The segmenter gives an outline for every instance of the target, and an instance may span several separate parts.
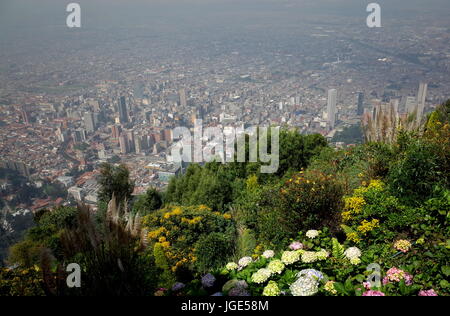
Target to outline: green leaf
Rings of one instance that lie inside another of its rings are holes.
[[[344,257],[344,247],[340,244],[336,238],[333,238],[332,241],[332,253],[333,257],[334,257],[338,259],[343,259]]]
[[[442,266],[442,267],[441,269],[445,276],[449,276],[450,274],[450,266]]]
[[[338,293],[344,295],[348,295],[348,293],[342,283],[338,282],[336,282],[335,284],[334,282],[334,287]]]

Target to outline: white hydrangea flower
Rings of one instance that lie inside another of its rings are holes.
[[[344,254],[346,257],[346,258],[350,260],[356,258],[360,258],[361,256],[361,250],[356,247],[351,247],[346,250],[345,250]]]
[[[287,265],[292,264],[300,260],[300,253],[297,251],[284,251],[282,255],[281,260],[283,263]]]
[[[273,260],[268,264],[267,268],[273,272],[274,273],[281,274],[285,267],[285,266],[281,260]]]
[[[313,239],[315,238],[319,235],[319,231],[315,230],[310,230],[306,232],[306,237],[311,238],[309,239]]]
[[[316,256],[318,260],[326,260],[329,256],[331,254],[324,249],[322,249],[316,253]]]
[[[271,259],[270,258],[274,257],[275,253],[273,250],[267,250],[262,254],[262,258],[263,257],[267,259]]]
[[[305,263],[312,263],[317,261],[318,259],[317,253],[316,252],[308,251],[304,251],[301,257],[302,262]]]
[[[310,296],[315,295],[318,291],[318,281],[312,277],[306,275],[298,278],[299,279],[292,284],[291,283],[290,290],[293,296]]]
[[[359,265],[361,263],[361,259],[359,258],[352,258],[351,260],[350,258],[350,263],[353,265]]]
[[[305,270],[301,270],[297,275],[297,277],[307,276],[309,277],[313,277],[315,280],[320,281],[324,278],[324,276],[320,271],[313,269],[303,269]]]
[[[239,267],[243,268],[249,265],[253,260],[251,257],[244,257],[240,259],[238,263],[239,265]]]
[[[251,278],[252,282],[260,284],[265,282],[269,279],[272,274],[272,271],[268,269],[264,268],[260,269],[251,276]]]
[[[238,269],[239,266],[237,266],[239,265],[233,262],[231,262],[227,264],[226,267],[227,270],[230,271]]]

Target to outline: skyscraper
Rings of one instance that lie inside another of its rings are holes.
[[[118,107],[120,123],[127,123],[129,122],[128,113],[126,102],[126,100],[124,96],[120,97],[120,98]]]
[[[183,88],[179,90],[180,106],[182,107],[186,107],[187,105],[187,101],[186,90]]]
[[[123,133],[119,138],[120,149],[122,154],[127,154],[129,151],[128,139],[127,138]]]
[[[121,133],[121,127],[117,125],[113,125],[112,127],[111,125],[112,138],[117,139],[118,139]]]
[[[337,94],[337,89],[330,89],[328,92],[328,99],[327,108],[328,122],[330,126],[333,129],[335,127],[336,115]]]
[[[358,92],[357,95],[357,115],[360,116],[364,114],[364,93],[362,92]]]
[[[427,83],[420,83],[418,92],[417,101],[417,119],[419,122],[422,118],[425,106],[427,91],[428,86]]]
[[[29,118],[29,114],[24,107],[20,111],[24,124],[28,125],[30,122]]]
[[[84,115],[84,122],[86,130],[89,133],[94,133],[96,128],[94,118],[94,116],[92,112],[85,112]]]

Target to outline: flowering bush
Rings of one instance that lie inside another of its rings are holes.
[[[391,267],[380,273],[385,276],[379,284],[370,282],[370,276],[367,270],[367,265],[371,263],[371,252],[370,247],[366,250],[354,246],[346,248],[345,244],[341,245],[336,239],[329,237],[329,231],[325,228],[322,233],[312,240],[304,234],[299,234],[299,243],[303,244],[303,249],[282,251],[278,253],[271,251],[256,258],[246,257],[240,259],[238,263],[230,263],[216,276],[217,280],[225,278],[226,282],[222,289],[221,293],[232,296],[262,295],[269,296],[289,295],[298,296],[326,295],[330,296],[355,295],[359,296],[434,295],[434,291],[417,284],[413,284],[413,276],[403,268]],[[388,253],[391,246],[387,243],[386,248]],[[291,249],[292,242],[286,248]],[[392,262],[399,259],[392,257]],[[360,264],[354,265],[356,259]],[[302,236],[307,239],[301,241]]]
[[[230,246],[233,242],[234,223],[229,214],[221,214],[213,211],[209,208],[205,206],[185,207],[171,206],[144,217],[143,226],[148,231],[147,238],[152,248],[157,244],[166,258],[167,262],[172,273],[177,274],[185,274],[185,271],[190,271],[194,273],[203,272],[205,267],[214,268],[215,266],[219,267],[225,264],[228,256],[231,256],[233,250]]]
[[[395,267],[393,267],[387,271],[385,278],[383,278],[383,284],[385,285],[391,282],[399,282],[403,280],[404,280],[406,285],[411,285],[413,281],[413,276],[404,271]]]
[[[422,290],[419,292],[419,296],[438,296],[438,294],[432,289],[428,290]]]
[[[43,282],[42,273],[38,267],[35,267],[27,269],[5,269],[0,268],[0,296],[42,296],[45,294],[43,288]]]

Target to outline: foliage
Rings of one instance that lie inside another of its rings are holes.
[[[219,257],[225,260],[232,255],[233,248],[228,246],[228,244],[234,244],[235,236],[235,224],[229,213],[221,214],[213,211],[209,208],[205,206],[182,207],[170,206],[166,208],[151,214],[144,218],[144,227],[148,229],[148,239],[151,245],[159,244],[162,248],[169,264],[172,272],[180,276],[187,275],[198,272],[205,269],[205,263],[216,264],[218,259],[210,256]],[[199,247],[199,241],[204,241],[206,244]],[[227,246],[220,244],[226,240]],[[212,234],[216,234],[211,237],[207,238]]]
[[[35,265],[39,264],[40,256],[40,252],[45,248],[50,249],[57,258],[61,258],[62,254],[60,235],[65,229],[73,228],[77,223],[77,217],[78,211],[76,208],[68,207],[58,207],[51,211],[47,210],[43,210],[35,215],[36,226],[33,227],[26,232],[24,240],[11,247],[8,262],[11,264],[18,264],[22,267],[30,268]]]
[[[45,293],[43,289],[43,283],[42,274],[39,267],[35,266],[35,267],[23,269],[0,269],[0,296],[43,296]]]
[[[223,266],[227,261],[229,257],[233,254],[234,248],[233,236],[223,233],[214,232],[207,235],[201,235],[195,245],[194,255],[196,259],[195,266],[198,271],[202,273],[205,273],[211,270],[217,269]]]
[[[125,165],[120,165],[116,167],[112,165],[107,163],[102,163],[100,170],[100,175],[98,181],[101,187],[99,193],[99,200],[107,203],[115,196],[119,204],[126,201],[130,201],[132,193],[134,189],[134,183],[130,180],[129,175],[129,171]]]
[[[362,144],[364,141],[364,133],[362,128],[360,124],[358,124],[347,127],[341,132],[336,133],[336,134],[331,141],[334,142],[342,142],[346,144]]]
[[[280,193],[280,202],[283,215],[281,224],[286,231],[295,232],[299,229],[307,229],[311,227],[332,226],[336,221],[342,201],[343,192],[343,188],[341,184],[333,175],[329,175],[316,171],[308,173],[302,171],[286,182]]]
[[[154,188],[149,188],[146,193],[138,197],[137,201],[134,203],[133,207],[134,211],[139,213],[141,216],[145,216],[161,208],[163,204],[162,194]]]

